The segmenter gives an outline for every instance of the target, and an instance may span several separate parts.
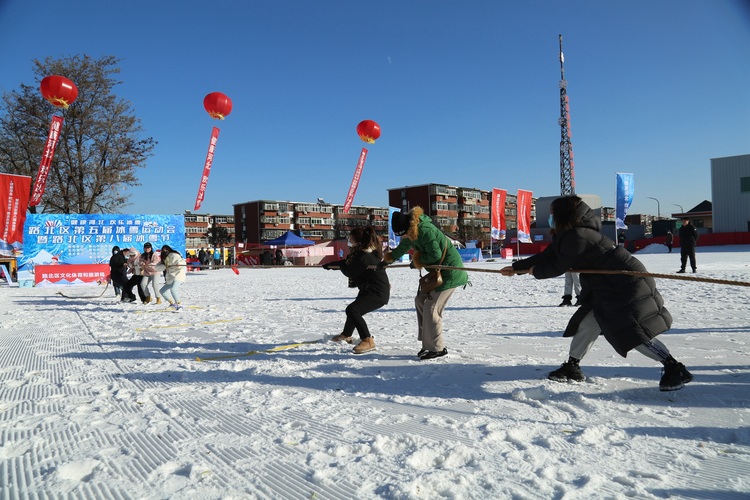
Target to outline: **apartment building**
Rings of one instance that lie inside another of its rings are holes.
[[[209,238],[209,233],[215,228],[226,228],[230,241],[223,246],[230,248],[234,246],[235,236],[235,232],[234,215],[194,214],[186,209],[184,214],[186,245],[186,249],[191,252],[196,251],[201,248],[206,248],[213,247]]]
[[[291,230],[299,233],[306,239],[318,242],[346,238],[354,227],[372,225],[380,237],[387,238],[389,211],[386,207],[352,206],[346,214],[342,205],[326,203],[320,198],[317,203],[271,200],[258,200],[234,205],[234,228],[237,242],[247,244],[259,244],[278,237]]]

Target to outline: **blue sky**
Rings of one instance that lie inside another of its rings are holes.
[[[343,203],[362,147],[354,129],[361,119],[378,121],[383,135],[370,149],[354,204],[386,206],[388,188],[434,182],[483,189],[531,190],[535,196],[559,195],[559,89],[558,34],[562,34],[570,103],[577,194],[598,194],[605,205],[614,206],[616,172],[634,172],[636,194],[629,213],[656,213],[658,199],[662,216],[711,199],[709,159],[750,153],[750,4],[747,0],[507,1],[380,0],[376,1],[141,1],[77,0],[66,5],[45,0],[0,0],[0,91],[16,90],[20,83],[34,84],[31,60],[82,54],[98,57],[112,55],[122,59],[117,95],[130,101],[146,132],[159,143],[146,169],[138,170],[142,185],[131,189],[131,213],[179,213],[193,208],[213,125],[221,130],[202,212],[228,214],[235,203],[263,199]],[[232,98],[234,109],[224,122],[211,119],[203,108],[203,96],[217,90]]]

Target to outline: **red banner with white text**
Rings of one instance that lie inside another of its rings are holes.
[[[3,255],[4,249],[11,247],[18,248],[23,241],[23,230],[29,201],[31,181],[31,177],[9,174],[0,174],[0,241],[8,245],[0,245],[0,255]]]
[[[519,189],[517,193],[517,233],[518,241],[524,243],[531,243],[530,229],[531,217],[532,192]]]
[[[50,129],[43,153],[29,204],[31,206],[35,206],[39,204],[45,189],[47,179],[52,160],[59,140],[59,136],[62,129],[63,121],[63,116],[54,115],[52,118]]]
[[[213,160],[220,129],[214,126],[213,128],[206,159],[204,165],[203,173],[196,200],[194,209],[195,211],[199,210],[204,198],[208,180]]]
[[[505,238],[506,230],[506,221],[505,208],[507,191],[502,189],[493,188],[492,193],[491,233],[491,238],[495,240],[501,240]]]
[[[343,213],[348,213],[350,208],[353,203],[354,197],[357,190],[358,186],[365,163],[368,150],[363,147],[355,171],[348,193],[346,199],[343,209]]]
[[[36,286],[40,287],[54,285],[82,285],[80,284],[93,285],[100,284],[107,281],[110,275],[110,269],[108,264],[64,264],[62,265],[39,265],[35,266],[34,278]]]

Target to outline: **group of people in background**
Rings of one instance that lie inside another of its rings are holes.
[[[572,337],[568,358],[561,367],[547,374],[550,380],[561,382],[581,382],[586,379],[579,364],[601,334],[622,358],[634,350],[662,364],[663,370],[659,385],[661,391],[675,391],[694,379],[692,373],[672,356],[668,347],[656,337],[671,328],[672,319],[652,277],[628,274],[633,271],[646,274],[646,267],[622,246],[601,234],[601,222],[590,207],[574,195],[557,198],[551,205],[550,224],[553,240],[546,250],[500,269],[502,275],[530,274],[537,279],[547,279],[565,275],[566,285],[562,306],[578,306],[564,332],[564,337]],[[411,267],[422,269],[441,264],[442,284],[430,292],[418,288],[415,300],[417,320],[417,339],[423,344],[416,356],[423,361],[447,355],[442,320],[446,304],[457,288],[470,284],[460,255],[451,242],[418,206],[407,212],[395,212],[391,219],[391,229],[402,239],[397,247],[381,256],[382,246],[372,227],[354,229],[349,236],[350,253],[346,258],[324,265],[324,269],[338,269],[349,278],[349,284],[360,289],[357,297],[346,309],[346,319],[342,333],[333,337],[333,341],[351,343],[354,331],[359,334],[360,341],[352,352],[359,354],[375,349],[375,341],[362,316],[387,305],[390,294],[390,285],[385,268],[413,249]],[[687,250],[682,257],[682,273],[688,258],[695,272],[694,249],[697,233],[688,221],[683,223],[680,236]],[[575,291],[576,303],[571,302]]]
[[[137,300],[132,288],[136,288],[140,300],[144,304],[148,304],[153,301],[157,304],[161,304],[163,299],[167,300],[169,307],[178,310],[182,308],[179,295],[180,284],[186,280],[186,262],[179,252],[167,245],[163,245],[158,255],[154,251],[151,243],[145,242],[142,253],[135,248],[121,248],[117,246],[113,247],[109,263],[110,267],[110,280],[114,286],[116,296],[121,295],[121,302],[133,303]],[[156,276],[163,275],[165,283],[157,289]],[[149,290],[153,290],[153,296]]]

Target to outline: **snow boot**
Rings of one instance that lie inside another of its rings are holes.
[[[569,360],[562,364],[560,368],[549,373],[548,375],[548,379],[559,382],[568,382],[572,381],[577,382],[583,382],[586,378],[582,372],[579,365],[579,360],[578,360],[570,356]]]
[[[376,349],[375,342],[373,337],[367,337],[362,339],[358,345],[353,348],[353,354],[360,354],[368,352]]]
[[[436,358],[444,356],[448,354],[447,348],[442,349],[444,350],[438,351],[427,351],[422,355],[420,356],[420,360],[427,360]]]
[[[573,306],[572,299],[572,295],[564,295],[562,296],[563,300],[562,303],[560,303],[558,307],[569,306]]]
[[[580,298],[577,294],[576,297],[576,301],[573,305],[577,307],[581,305]]]
[[[660,391],[671,391],[678,390],[684,387],[685,384],[690,382],[694,379],[692,375],[683,364],[672,358],[664,363],[663,374],[660,381],[659,386]]]
[[[158,305],[162,303],[162,299],[157,297],[156,300],[156,305]]]

